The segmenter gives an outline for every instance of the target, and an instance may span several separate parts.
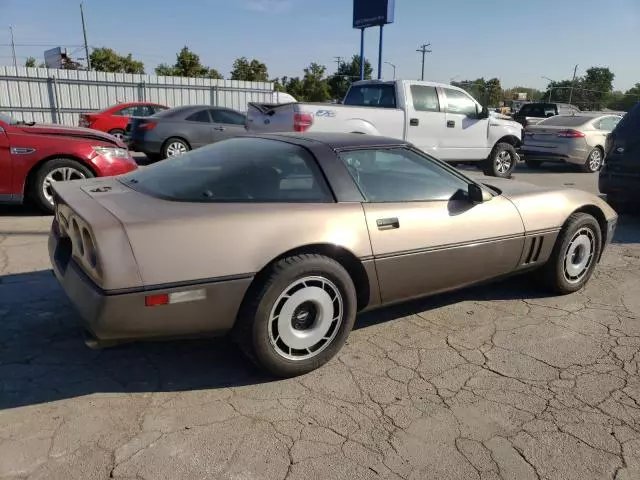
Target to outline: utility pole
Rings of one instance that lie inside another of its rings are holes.
[[[431,53],[432,51],[426,48],[430,46],[430,42],[429,44],[425,44],[421,45],[419,49],[415,50],[418,52],[422,53],[422,68],[421,79],[423,82],[424,78],[425,53]]]
[[[343,62],[342,61],[343,57],[339,56],[335,56],[332,58],[336,59],[334,60],[337,64],[338,68],[338,71]]]
[[[83,2],[80,2],[80,9],[82,25],[84,41],[85,55],[86,53],[87,69],[91,71],[91,64],[88,44],[87,41],[87,36],[84,16],[83,7]]]
[[[567,103],[571,104],[572,98],[575,82],[577,71],[578,65],[575,65],[570,91],[569,102]]]
[[[396,78],[396,65],[390,62],[387,61],[383,63],[390,65],[393,69],[393,80],[397,79]]]
[[[11,26],[8,28],[10,29],[11,41],[12,50],[13,60],[14,67],[17,68],[17,62],[16,55],[14,38],[13,31],[13,27]]]

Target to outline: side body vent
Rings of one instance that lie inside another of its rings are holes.
[[[523,265],[529,265],[535,263],[539,260],[540,255],[544,241],[544,236],[534,236],[528,238],[525,248],[525,254],[524,258]]]

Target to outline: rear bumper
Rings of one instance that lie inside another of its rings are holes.
[[[568,153],[562,152],[551,152],[536,150],[523,144],[520,153],[525,160],[552,162],[560,162],[581,165],[585,163],[588,153],[589,152],[580,152],[582,151]]]
[[[99,340],[130,340],[193,337],[225,334],[233,327],[239,307],[252,279],[248,277],[195,283],[188,285],[158,287],[133,291],[106,292],[98,287],[82,270],[80,266],[72,259],[58,233],[54,221],[48,242],[49,254],[54,273],[72,304],[79,314],[85,327]],[[198,292],[198,299],[151,307],[145,305],[145,298],[150,295],[189,292]]]
[[[600,172],[598,184],[600,192],[606,195],[608,199],[625,202],[631,202],[640,203],[640,171],[636,174],[628,174],[612,173],[608,171],[605,164],[605,168]]]

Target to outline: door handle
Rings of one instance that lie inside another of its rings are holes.
[[[455,126],[455,121],[451,120],[447,121],[447,127],[450,128],[454,128]]]
[[[411,118],[409,123],[411,127],[412,126],[418,126],[419,124],[419,119],[415,118]]]
[[[400,228],[399,219],[396,217],[390,217],[392,218],[387,218],[377,219],[376,222],[377,226],[379,230],[393,229],[397,229]]]
[[[220,131],[225,131],[225,127],[213,127],[213,130]]]

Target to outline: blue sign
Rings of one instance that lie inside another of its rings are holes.
[[[359,29],[388,24],[393,23],[394,19],[395,0],[354,0],[353,5],[353,28]]]

